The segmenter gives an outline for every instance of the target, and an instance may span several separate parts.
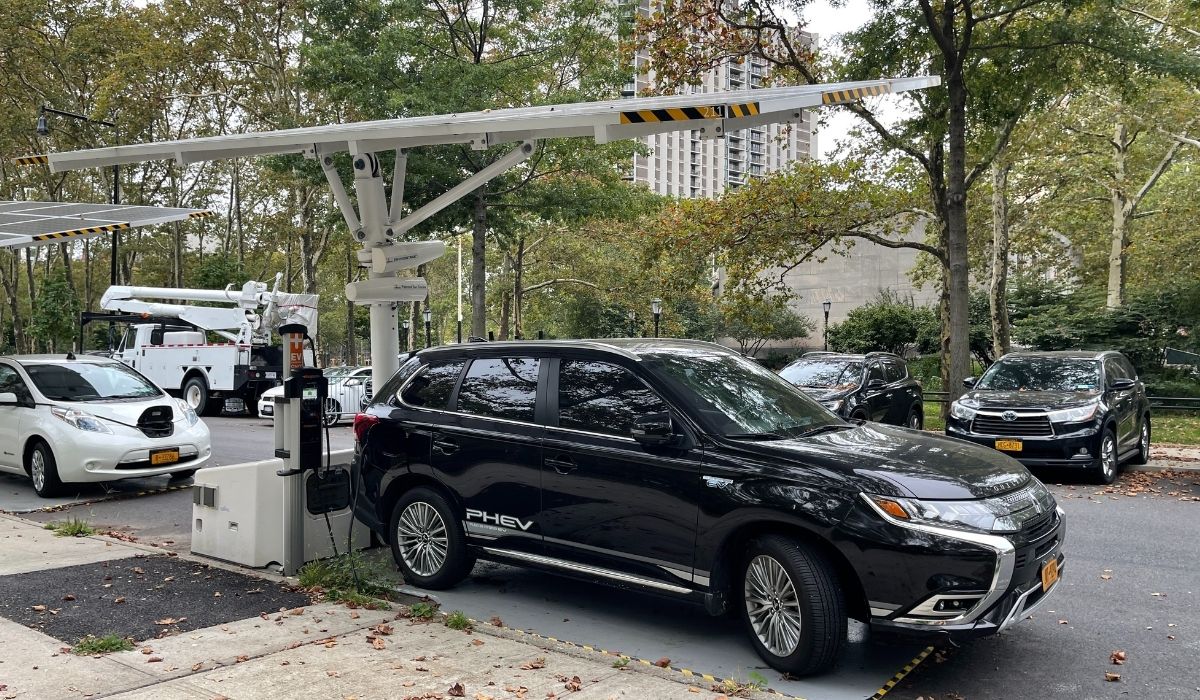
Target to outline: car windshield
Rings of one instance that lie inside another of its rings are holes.
[[[690,406],[694,415],[708,431],[727,437],[769,439],[800,436],[843,424],[838,418],[774,373],[746,358],[730,354],[673,354],[653,355],[648,367],[672,386]]]
[[[993,364],[977,382],[976,387],[982,389],[1009,391],[1058,391],[1073,392],[1096,391],[1100,384],[1099,362],[1093,359],[1030,356],[1006,358]]]
[[[26,366],[26,370],[38,390],[50,400],[61,401],[97,401],[121,399],[142,399],[162,396],[161,391],[135,371],[120,363],[94,363],[80,362],[67,364],[31,364]]]
[[[326,368],[323,372],[324,376],[331,380],[348,376],[355,371],[358,367],[344,366]]]
[[[859,361],[840,359],[802,359],[780,370],[780,376],[796,386],[835,389],[847,389],[857,385],[861,380],[863,364]]]

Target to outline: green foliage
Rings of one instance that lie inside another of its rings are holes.
[[[846,319],[829,327],[828,336],[830,349],[841,352],[862,353],[877,351],[890,352],[902,356],[915,346],[923,328],[937,327],[936,317],[930,309],[914,306],[911,302],[899,299],[896,295],[882,291],[874,300],[849,312]]]
[[[623,669],[627,667],[630,661],[629,657],[622,656],[613,661],[612,667],[618,669]]]
[[[768,341],[785,341],[807,337],[816,326],[811,320],[789,308],[784,298],[777,296],[754,296],[732,293],[723,297],[718,305],[716,327],[718,336],[731,338],[736,342],[741,353],[748,356],[755,356]]]
[[[45,529],[53,531],[56,537],[84,537],[96,534],[96,530],[87,522],[80,519],[72,518],[67,521],[48,523],[44,526]]]
[[[466,631],[472,630],[473,626],[469,618],[462,611],[456,610],[448,614],[445,619],[445,625],[453,630]]]
[[[369,609],[390,609],[388,600],[392,592],[390,588],[373,582],[382,578],[378,565],[364,558],[360,552],[351,552],[337,556],[306,563],[299,572],[298,577],[300,585],[320,592],[327,600],[344,602],[353,607],[361,607]]]
[[[132,650],[135,646],[130,639],[121,637],[114,634],[110,634],[98,637],[93,635],[87,635],[71,648],[71,652],[78,656],[104,654]]]
[[[438,607],[436,604],[422,601],[412,604],[408,609],[408,617],[419,619],[430,619],[437,613]]]
[[[34,304],[29,330],[36,342],[46,351],[54,352],[71,347],[76,335],[80,309],[79,302],[64,271],[58,270],[43,281]]]

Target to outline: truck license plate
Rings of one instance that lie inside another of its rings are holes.
[[[995,440],[995,449],[1003,451],[1018,452],[1022,451],[1023,447],[1023,444],[1021,440]]]
[[[162,465],[175,463],[179,461],[180,457],[178,449],[165,449],[150,452],[150,460],[152,465]]]
[[[1057,559],[1050,559],[1042,568],[1041,572],[1042,590],[1046,591],[1057,581],[1059,576]]]

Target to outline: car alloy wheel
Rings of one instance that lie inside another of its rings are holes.
[[[1148,420],[1143,419],[1141,429],[1141,434],[1139,442],[1139,449],[1141,453],[1141,460],[1144,462],[1149,460],[1150,452],[1150,428]]]
[[[760,641],[767,650],[779,657],[786,657],[793,653],[800,644],[802,620],[799,598],[793,582],[781,564],[770,555],[760,554],[749,563],[746,573],[744,587],[744,598],[747,614],[752,628]]]
[[[39,450],[34,450],[30,458],[30,474],[35,488],[39,493],[45,489],[46,481],[46,468],[44,454]]]
[[[415,501],[407,506],[400,516],[395,533],[400,554],[408,568],[420,576],[433,576],[440,570],[446,561],[449,545],[449,540],[446,526],[441,516],[433,506],[423,501]]]
[[[1115,479],[1117,468],[1117,454],[1115,437],[1110,432],[1105,434],[1102,442],[1101,451],[1101,463],[1102,477],[1105,483],[1111,483]]]
[[[908,422],[908,427],[915,430],[921,429],[921,418],[918,413],[914,410],[910,415]]]

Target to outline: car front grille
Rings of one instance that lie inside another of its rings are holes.
[[[170,437],[173,433],[173,412],[170,406],[153,406],[145,410],[139,418],[137,426],[147,437],[156,438]]]
[[[1023,437],[1052,436],[1054,432],[1047,416],[1043,414],[1035,415],[1025,415],[1017,413],[1012,420],[1007,420],[1001,416],[978,414],[974,419],[972,429],[974,433],[989,435]]]

